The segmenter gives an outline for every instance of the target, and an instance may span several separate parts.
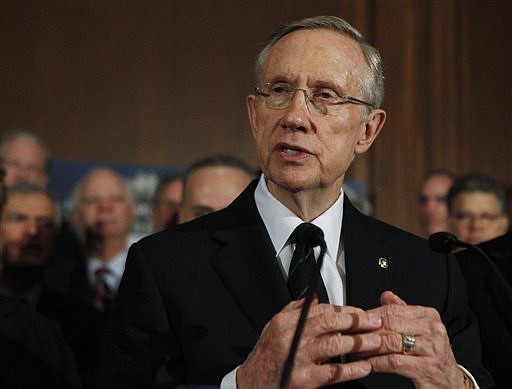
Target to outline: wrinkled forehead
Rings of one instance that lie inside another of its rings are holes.
[[[343,84],[355,80],[359,80],[370,72],[363,53],[359,44],[351,38],[338,32],[325,29],[316,30],[297,30],[281,38],[269,51],[263,64],[260,82],[268,82],[277,77],[286,77],[288,81],[297,81],[311,83],[319,81],[332,82]]]

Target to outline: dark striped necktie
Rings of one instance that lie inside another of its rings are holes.
[[[290,265],[287,284],[293,299],[296,300],[305,297],[312,278],[316,271],[316,264],[313,247],[308,243],[305,234],[307,234],[306,230],[313,227],[318,228],[309,223],[302,223],[294,230],[290,236],[290,241],[295,243],[295,248]],[[320,302],[325,303],[329,302],[327,291],[320,275],[316,289],[316,293]]]

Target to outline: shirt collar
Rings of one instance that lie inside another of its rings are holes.
[[[263,174],[262,173],[255,191],[255,199],[256,205],[266,227],[276,251],[277,256],[287,243],[289,237],[295,228],[304,221],[291,211],[272,195],[269,191]],[[322,229],[324,236],[327,248],[326,254],[336,262],[340,241],[343,213],[343,191],[341,188],[340,195],[334,204],[311,223]]]
[[[119,283],[122,277],[125,267],[128,249],[133,243],[141,238],[141,236],[136,234],[130,234],[127,238],[126,244],[124,248],[115,255],[107,262],[100,261],[98,258],[92,257],[87,258],[87,265],[88,277],[90,282],[94,282],[95,278],[95,271],[102,267],[107,267],[111,274],[106,279],[112,278],[114,286]]]

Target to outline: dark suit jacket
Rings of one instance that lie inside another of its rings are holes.
[[[78,241],[69,240],[60,246],[56,256],[48,266],[44,273],[38,308],[40,312],[57,321],[62,329],[66,341],[75,353],[77,364],[84,388],[92,388],[92,377],[95,372],[99,354],[98,347],[108,312],[101,312],[94,306],[94,297],[87,276],[86,270],[85,255]]]
[[[100,388],[148,388],[153,381],[155,370],[165,361],[174,385],[220,385],[223,376],[242,362],[255,344],[265,324],[292,299],[275,258],[275,250],[254,202],[255,181],[228,208],[168,231],[152,235],[133,245],[129,253],[124,276],[118,293],[114,316],[105,346],[99,383]],[[479,362],[479,343],[476,326],[467,305],[465,289],[458,265],[454,259],[434,254],[428,249],[425,241],[361,214],[345,199],[342,235],[346,253],[347,293],[348,304],[367,309],[379,306],[379,294],[385,290],[392,290],[411,304],[429,305],[438,309],[447,327],[458,361],[476,375],[482,388],[489,387],[488,377]],[[412,388],[410,381],[397,376],[379,374],[345,387],[388,388]],[[386,257],[390,266],[385,269],[377,264],[380,257]]]
[[[512,297],[505,292],[491,268],[479,255],[469,250],[465,250],[456,254],[467,284],[470,305],[476,316],[479,323],[482,346],[482,362],[495,378],[497,388],[510,388],[512,381]],[[487,252],[505,279],[512,285],[512,231],[505,235],[479,245],[483,250]]]
[[[71,389],[81,388],[74,359],[71,351],[65,343],[61,331],[56,323],[39,314],[31,307],[12,298],[0,296],[0,387],[4,389],[34,389],[38,388]]]

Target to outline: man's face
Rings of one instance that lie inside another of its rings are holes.
[[[161,195],[157,203],[153,205],[151,212],[152,221],[155,230],[164,230],[179,212],[179,208],[181,204],[183,192],[183,183],[181,179],[177,179],[167,184],[161,193]]]
[[[123,239],[127,237],[131,229],[135,219],[135,205],[130,200],[123,180],[117,175],[107,170],[99,170],[90,174],[83,184],[80,195],[81,199],[78,209],[73,212],[73,218],[74,224],[81,234],[91,233],[105,239]]]
[[[246,187],[251,182],[251,177],[246,173],[240,169],[229,167],[211,166],[199,169],[189,176],[184,189],[182,206],[180,212],[180,223],[192,220],[198,217],[227,207]]]
[[[285,109],[268,109],[263,97],[248,96],[247,103],[252,130],[261,167],[266,177],[269,190],[279,198],[279,192],[291,192],[328,189],[337,197],[346,172],[355,155],[364,152],[368,149],[380,130],[385,120],[385,111],[373,110],[366,116],[366,106],[347,103],[343,105],[336,116],[322,116],[311,112],[301,91],[297,91],[289,107]],[[364,100],[360,80],[368,75],[369,70],[360,47],[349,38],[328,30],[299,30],[284,37],[273,46],[263,66],[260,83],[287,82],[297,88],[309,90],[313,88],[328,88],[337,92],[339,96],[347,95]]]
[[[55,207],[53,202],[47,195],[40,193],[23,194],[19,193],[11,193],[7,199],[1,220],[1,239],[3,243],[2,259],[4,263],[8,263],[12,265],[34,266],[43,266],[53,254],[56,236],[55,213]]]
[[[45,167],[45,160],[43,152],[37,144],[31,140],[22,138],[13,140],[5,144],[2,157],[5,173],[5,186],[10,187],[19,182],[28,182],[40,185],[44,187],[48,183],[48,178]]]
[[[428,178],[423,184],[420,191],[419,204],[419,215],[421,226],[423,233],[427,236],[437,232],[448,230],[448,209],[446,199],[449,190],[452,184],[452,178],[442,175],[436,175]]]
[[[450,218],[452,225],[453,231],[460,240],[466,241],[472,244],[477,244],[497,237],[506,233],[510,221],[506,215],[501,214],[500,205],[498,200],[494,194],[483,192],[462,192],[453,200],[452,213]]]

